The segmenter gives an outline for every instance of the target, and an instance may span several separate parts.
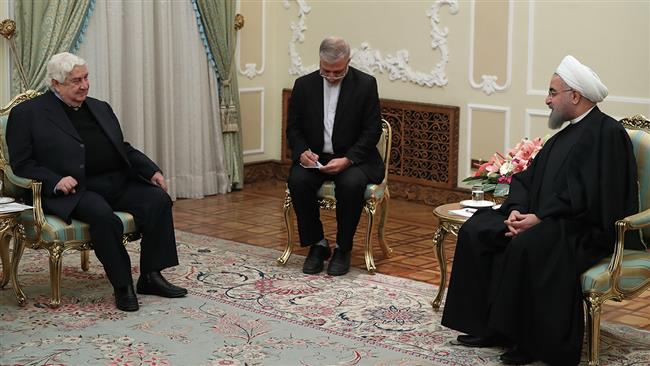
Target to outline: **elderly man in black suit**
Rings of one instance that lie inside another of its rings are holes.
[[[365,187],[369,182],[379,183],[383,180],[384,166],[376,146],[381,135],[381,121],[376,79],[350,66],[350,47],[343,39],[336,37],[327,37],[320,44],[320,69],[296,80],[289,103],[287,128],[286,132],[294,163],[291,168],[288,183],[298,223],[301,246],[311,246],[302,271],[308,274],[320,273],[324,267],[324,261],[330,257],[331,252],[328,241],[324,237],[317,199],[317,191],[325,180],[333,180],[335,185],[337,232],[335,249],[327,269],[329,275],[336,276],[346,274],[349,269],[354,235],[362,212]]]
[[[108,103],[88,97],[89,83],[86,62],[78,56],[65,52],[53,56],[46,67],[50,90],[42,95],[13,107],[9,117],[6,134],[10,157],[10,163],[15,174],[43,182],[42,203],[46,213],[53,214],[68,222],[72,217],[88,223],[94,250],[114,288],[117,308],[126,311],[136,311],[140,307],[133,287],[130,258],[121,241],[123,229],[121,221],[112,211],[117,210],[131,213],[139,230],[142,234],[140,268],[141,274],[137,284],[137,293],[171,297],[181,297],[187,295],[187,290],[169,283],[161,274],[161,270],[178,264],[170,197],[161,171],[148,157],[125,141],[118,120]]]

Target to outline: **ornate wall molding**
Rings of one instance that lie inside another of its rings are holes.
[[[524,126],[524,137],[531,138],[542,137],[544,136],[531,136],[531,119],[533,116],[544,117],[550,117],[550,109],[525,109]]]
[[[473,111],[483,111],[504,113],[504,126],[503,147],[502,151],[507,151],[510,146],[510,128],[511,124],[510,120],[510,107],[492,105],[476,104],[467,104],[467,131],[465,135],[466,137],[466,159],[464,163],[464,170],[465,172],[464,177],[469,177],[471,174],[471,149],[472,135]]]
[[[428,87],[447,85],[448,81],[446,74],[446,66],[449,61],[449,51],[447,46],[448,26],[440,27],[439,13],[442,6],[449,6],[449,11],[453,16],[457,13],[459,8],[457,0],[436,0],[426,12],[431,24],[431,48],[440,52],[441,58],[430,72],[416,71],[409,66],[409,53],[406,49],[395,51],[394,55],[388,54],[384,58],[381,51],[371,47],[369,42],[365,41],[357,48],[352,48],[352,65],[372,75],[377,72],[388,75],[389,80],[394,81],[398,80]],[[307,15],[311,11],[311,7],[303,0],[296,0],[298,7],[298,20],[291,22],[292,35],[289,44],[289,51],[291,62],[289,69],[289,75],[304,75],[317,69],[317,65],[304,66],[300,55],[297,49],[298,44],[304,42],[307,27],[306,23]],[[284,9],[290,9],[290,0],[284,0]]]
[[[534,46],[535,12],[535,0],[529,0],[528,25],[528,45],[527,76],[526,82],[527,90],[527,95],[540,96],[547,96],[548,91],[544,89],[535,89],[533,85],[533,78]],[[625,103],[642,104],[650,105],[650,98],[608,95],[605,101],[621,102]]]
[[[469,81],[472,88],[482,90],[486,95],[490,95],[497,91],[502,92],[510,87],[512,70],[512,46],[514,14],[514,0],[509,0],[508,5],[508,20],[507,41],[506,80],[502,85],[498,85],[497,82],[498,77],[494,75],[481,75],[481,83],[476,83],[474,76],[474,66],[475,26],[475,9],[476,1],[472,0],[470,4],[470,43],[469,66]]]
[[[241,31],[237,33],[237,44],[236,61],[238,66],[238,70],[240,74],[244,75],[250,79],[254,79],[257,75],[261,75],[265,69],[266,47],[266,1],[261,1],[262,11],[262,20],[261,31],[262,35],[261,40],[261,46],[262,50],[261,55],[262,59],[260,68],[258,69],[256,63],[246,63],[243,70],[241,67],[240,54],[240,47],[241,43],[240,39],[241,35]],[[240,13],[241,0],[237,1],[237,13]]]
[[[260,132],[260,136],[259,147],[256,149],[248,150],[244,150],[243,153],[244,156],[248,155],[259,154],[264,153],[265,149],[264,139],[265,133],[265,124],[264,113],[265,109],[264,105],[265,95],[265,91],[264,87],[253,87],[249,88],[240,88],[239,91],[240,94],[247,93],[259,93],[260,97],[260,113],[259,120],[260,122],[258,127]]]

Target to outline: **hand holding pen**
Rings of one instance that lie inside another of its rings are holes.
[[[309,148],[300,155],[300,164],[303,166],[308,167],[312,167],[317,165],[318,163],[319,156],[311,151]]]

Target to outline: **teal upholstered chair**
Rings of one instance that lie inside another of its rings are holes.
[[[385,256],[390,257],[392,253],[392,249],[386,244],[384,237],[384,230],[388,207],[389,193],[387,182],[388,174],[388,167],[390,160],[392,133],[390,124],[386,121],[382,119],[382,134],[378,143],[377,148],[385,164],[385,173],[384,180],[379,184],[368,184],[364,196],[365,201],[363,209],[367,217],[367,225],[365,239],[365,259],[367,270],[374,275],[375,267],[372,246],[372,233],[376,215],[380,218],[377,226],[378,236],[380,246]],[[293,215],[292,202],[289,189],[287,188],[285,194],[285,199],[283,207],[286,228],[288,237],[286,247],[283,253],[277,260],[279,264],[286,264],[293,250]],[[336,206],[335,192],[335,185],[333,181],[325,181],[318,192],[319,205],[321,209],[335,210]]]
[[[605,259],[582,274],[582,285],[587,312],[587,328],[589,365],[599,365],[600,316],[602,304],[608,300],[620,301],[634,297],[650,287],[650,252],[644,251],[625,249],[625,233],[629,230],[638,230],[646,247],[650,242],[650,122],[643,116],[628,117],[620,121],[626,128],[631,138],[638,167],[640,206],[639,213],[620,220],[616,222],[617,238],[614,252],[612,256]]]
[[[41,93],[30,90],[17,96],[7,105],[0,109],[0,132],[1,136],[0,151],[0,168],[4,176],[3,194],[34,206],[32,210],[23,211],[18,218],[18,228],[14,242],[13,254],[11,260],[11,280],[20,306],[26,305],[26,297],[20,286],[17,276],[18,267],[25,247],[29,247],[33,249],[44,249],[48,251],[49,257],[51,295],[50,307],[58,307],[60,303],[60,291],[62,260],[62,255],[65,251],[72,250],[81,251],[81,268],[88,271],[89,252],[92,248],[89,232],[89,226],[83,222],[74,219],[69,225],[56,216],[44,214],[41,204],[41,182],[19,177],[14,174],[8,162],[9,158],[5,135],[7,120],[11,108],[23,101],[37,96]],[[137,232],[135,222],[131,214],[123,212],[115,212],[121,220],[124,228],[123,240],[125,244],[140,237]]]

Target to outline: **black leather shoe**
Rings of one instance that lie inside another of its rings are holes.
[[[185,296],[188,293],[186,289],[169,283],[161,274],[159,271],[141,274],[137,284],[137,292],[140,294],[155,295],[170,298],[176,298]]]
[[[115,302],[116,306],[119,310],[131,312],[139,310],[139,305],[137,297],[135,293],[132,285],[127,285],[127,286],[115,288],[114,289]]]
[[[483,337],[466,334],[464,335],[458,335],[457,340],[461,345],[469,347],[487,347],[502,346],[506,345],[505,340],[495,336],[491,336]]]
[[[516,346],[501,355],[500,354],[500,359],[503,364],[510,365],[524,365],[529,364],[535,361],[531,355],[517,346]]]
[[[304,262],[303,267],[303,273],[308,274],[315,274],[319,273],[323,270],[324,266],[324,261],[330,257],[331,253],[330,248],[325,246],[314,244],[310,246],[309,252]]]
[[[327,274],[331,276],[338,276],[346,274],[349,271],[351,259],[351,251],[343,251],[338,248],[334,250],[334,252],[328,266]]]

